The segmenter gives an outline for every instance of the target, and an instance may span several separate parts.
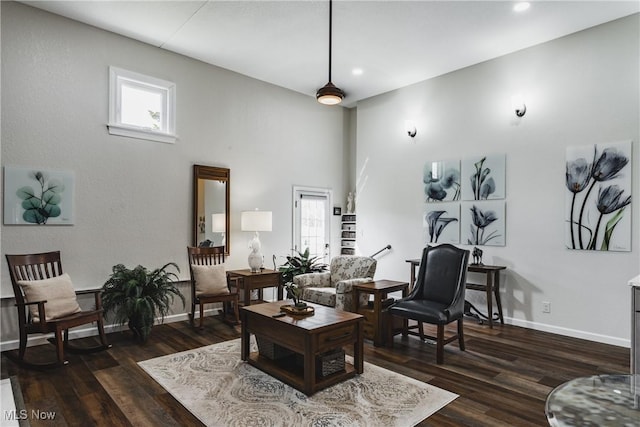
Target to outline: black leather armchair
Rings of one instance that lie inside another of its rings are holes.
[[[389,315],[417,321],[420,327],[422,322],[437,325],[437,337],[426,337],[436,340],[437,345],[436,359],[438,364],[443,363],[444,351],[444,345],[458,339],[460,349],[464,350],[463,322],[467,266],[470,251],[461,249],[449,244],[443,244],[438,246],[429,246],[424,248],[416,283],[408,296],[392,304],[388,309]],[[445,340],[444,335],[444,327],[448,324],[457,320],[457,334]],[[388,320],[389,330],[388,345],[393,346],[393,328],[394,320],[391,316]],[[404,322],[403,335],[408,335],[407,322]],[[419,336],[424,337],[421,327]]]

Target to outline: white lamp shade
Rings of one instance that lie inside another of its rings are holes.
[[[226,217],[224,213],[215,213],[217,214],[212,214],[212,232],[225,232],[226,230]]]
[[[259,211],[245,211],[241,212],[241,231],[272,231],[272,211]]]

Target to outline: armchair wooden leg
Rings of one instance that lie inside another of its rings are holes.
[[[240,308],[239,303],[239,298],[237,295],[234,301],[234,308],[236,324],[238,324],[240,323],[239,312]]]
[[[199,312],[200,310],[199,319],[199,329],[203,329],[203,315],[204,311],[203,306],[205,305],[201,302],[199,306]]]
[[[191,305],[191,312],[189,315],[189,320],[192,327],[196,326],[195,325],[195,315],[196,305],[194,300]]]
[[[418,325],[419,338],[423,341],[425,340],[424,329],[423,322],[420,322],[419,320]]]
[[[436,360],[437,364],[441,364],[443,363],[444,353],[444,325],[438,323],[437,328],[437,339]]]
[[[64,351],[64,347],[65,341],[63,341],[63,334],[61,328],[56,328],[55,333],[55,344],[56,348],[58,365],[63,365],[69,363],[65,359]],[[68,329],[66,329],[64,334],[65,338],[68,338]]]
[[[18,355],[19,360],[24,360],[27,344],[27,335],[26,330],[22,328],[20,331],[20,336],[19,353],[19,357]]]
[[[458,321],[457,327],[458,333],[458,337],[459,347],[461,351],[465,350],[464,338],[463,331],[463,320],[461,317]]]

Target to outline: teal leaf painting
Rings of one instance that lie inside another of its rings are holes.
[[[4,224],[35,224],[39,225],[52,224],[73,224],[73,203],[74,177],[73,172],[63,171],[53,171],[40,169],[5,166],[4,219]]]

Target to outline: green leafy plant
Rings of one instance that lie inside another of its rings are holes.
[[[282,274],[284,283],[286,284],[293,281],[293,277],[300,274],[316,272],[322,272],[327,270],[327,265],[319,261],[320,257],[316,256],[311,258],[309,248],[306,248],[304,252],[295,251],[298,256],[286,256],[287,261],[278,269]]]
[[[292,282],[287,282],[284,286],[287,292],[287,298],[291,298],[293,300],[294,306],[299,308],[306,307],[306,303],[302,302],[301,298],[302,296],[302,289],[300,288]]]
[[[16,191],[16,194],[22,201],[21,205],[24,210],[23,218],[27,223],[42,224],[46,224],[48,219],[57,217],[61,215],[61,208],[58,206],[62,199],[61,194],[65,188],[61,181],[56,179],[49,179],[42,171],[34,171],[28,175],[39,183],[39,191],[35,190],[32,186],[23,186]]]
[[[139,265],[133,269],[128,269],[122,264],[115,265],[112,270],[112,274],[102,287],[102,301],[105,312],[113,312],[115,322],[123,325],[127,323],[129,328],[133,333],[136,339],[142,342],[146,342],[156,318],[160,317],[162,322],[169,311],[176,295],[180,298],[184,306],[186,300],[174,283],[178,276],[167,269],[172,266],[179,272],[178,266],[171,262],[160,268],[150,271],[144,267]]]

